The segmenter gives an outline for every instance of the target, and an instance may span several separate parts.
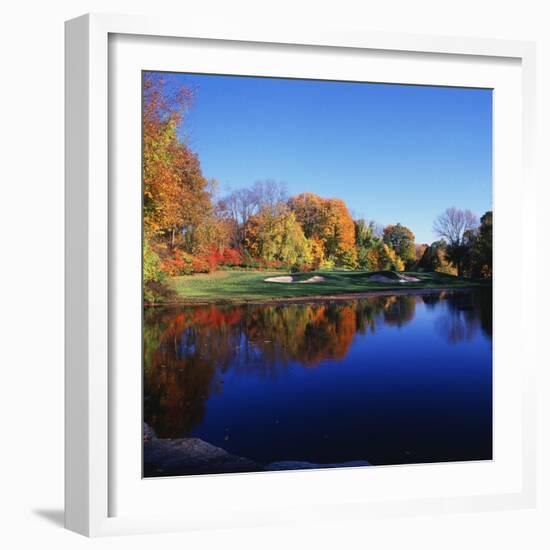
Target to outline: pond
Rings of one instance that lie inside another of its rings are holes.
[[[147,308],[144,317],[144,422],[158,440],[194,438],[264,466],[283,461],[297,461],[323,465],[359,461],[382,465],[454,461],[485,460],[492,459],[492,302],[490,290],[477,290],[376,296],[362,299],[254,305],[220,305]],[[215,467],[173,467],[159,467],[158,453],[169,452],[157,447],[155,460],[151,460],[144,445],[145,476],[233,471],[222,461]]]

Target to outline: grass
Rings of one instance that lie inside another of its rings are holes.
[[[466,288],[489,285],[487,281],[478,281],[435,272],[428,273],[406,272],[405,274],[419,278],[421,282],[409,283],[376,282],[369,279],[374,272],[334,270],[293,274],[296,280],[304,280],[318,274],[325,278],[325,282],[304,284],[296,283],[268,283],[263,280],[271,276],[282,276],[282,272],[254,271],[221,271],[209,274],[175,277],[169,281],[171,292],[170,303],[238,302],[287,300],[295,298],[332,296],[390,290],[454,288]],[[377,272],[393,278],[398,278],[391,272]]]

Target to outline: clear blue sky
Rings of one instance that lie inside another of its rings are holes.
[[[219,180],[222,191],[247,186],[258,180],[271,179],[286,182],[290,196],[307,190],[325,197],[337,197],[344,200],[354,215],[372,219],[383,225],[399,222],[411,228],[418,242],[432,242],[436,238],[432,230],[433,219],[447,207],[468,208],[479,216],[492,208],[492,92],[488,90],[453,88],[207,75],[167,74],[171,86],[184,84],[196,88],[195,99],[182,128],[182,136],[199,156],[204,175]]]

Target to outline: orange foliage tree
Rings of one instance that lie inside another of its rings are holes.
[[[192,91],[182,86],[172,97],[168,98],[163,81],[152,76],[144,82],[143,91],[143,213],[145,234],[150,238],[163,239],[173,247],[178,235],[189,249],[194,245],[196,231],[212,207],[206,178],[202,174],[198,157],[178,137],[178,130],[181,126],[184,114],[191,104]]]
[[[326,199],[312,193],[303,193],[289,199],[288,205],[294,213],[303,230],[306,237],[310,239],[316,239],[323,244],[323,254],[326,259],[333,261],[336,266],[357,267],[357,251],[355,245],[355,226],[352,218],[344,202],[339,199]]]

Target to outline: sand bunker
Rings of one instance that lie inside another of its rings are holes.
[[[294,279],[290,276],[279,276],[277,277],[270,277],[263,280],[266,282],[287,283],[292,283]]]
[[[418,278],[394,272],[392,276],[385,275],[382,273],[377,273],[369,276],[369,280],[377,282],[390,283],[410,283],[421,282]],[[284,276],[279,276],[266,278],[264,281],[270,283],[281,283],[285,284],[296,283],[302,284],[313,283],[320,283],[326,281],[325,277],[317,275],[311,277],[307,279],[298,280],[294,277],[289,275]]]
[[[390,283],[394,283],[396,282],[400,283],[415,282],[420,282],[420,279],[411,276],[403,275],[396,273],[397,278],[389,277],[382,274],[376,274],[369,277],[370,280],[378,282]]]
[[[325,282],[325,277],[316,275],[309,278],[310,279],[296,281],[292,276],[285,276],[271,277],[264,279],[265,282],[284,283],[314,283]]]
[[[313,283],[324,282],[325,280],[326,279],[322,276],[320,276],[316,275],[318,276],[313,276],[306,280],[298,281],[300,283]]]

